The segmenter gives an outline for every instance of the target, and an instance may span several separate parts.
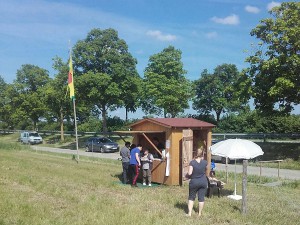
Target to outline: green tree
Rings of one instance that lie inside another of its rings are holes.
[[[5,83],[3,79],[1,82],[0,89],[1,96],[0,101],[1,106],[0,107],[0,120],[2,123],[2,127],[5,128],[15,129],[16,128],[23,129],[21,125],[28,126],[27,122],[28,118],[25,113],[21,110],[19,106],[20,102],[20,96],[15,87],[15,85]]]
[[[104,73],[87,72],[79,77],[76,82],[77,87],[80,91],[76,92],[78,93],[76,98],[80,99],[82,102],[83,98],[92,108],[93,114],[97,116],[101,111],[102,115],[102,122],[103,132],[107,132],[107,118],[106,113],[109,109],[113,110],[122,104],[122,102],[120,98],[121,92],[117,83],[113,81],[112,77]]]
[[[217,121],[219,121],[222,113],[229,112],[233,112],[238,111],[246,106],[248,102],[250,93],[250,81],[244,73],[239,73],[235,65],[231,64],[223,64],[216,67],[213,74],[209,74],[207,70],[204,70],[201,74],[201,76],[198,80],[194,81],[194,86],[195,96],[193,100],[193,108],[201,114],[208,114],[215,111]]]
[[[8,85],[5,81],[1,75],[0,76],[0,119],[1,127],[3,128],[7,128],[9,127],[8,118],[10,117],[11,113],[9,113],[8,108],[9,110],[9,106],[10,100],[8,95],[7,97],[7,93]]]
[[[142,80],[138,74],[134,75],[136,76],[127,76],[122,83],[123,84],[118,84],[121,86],[120,90],[122,90],[121,98],[123,102],[123,105],[126,111],[125,118],[126,123],[128,120],[128,112],[136,112],[136,111],[140,104],[140,95],[142,91]]]
[[[218,126],[214,128],[214,132],[224,132],[245,133],[299,133],[300,129],[300,115],[280,115],[265,116],[256,110],[250,111],[250,109],[245,111],[238,114],[229,114],[225,116],[219,121]]]
[[[176,116],[185,109],[189,107],[188,102],[191,95],[190,92],[190,83],[185,76],[186,72],[183,68],[183,64],[181,61],[181,51],[176,49],[172,46],[169,46],[159,53],[150,56],[148,65],[145,70],[141,104],[143,111],[149,114],[155,114],[159,115],[163,112],[164,118],[168,116],[172,117]]]
[[[283,2],[279,7],[275,7],[270,11],[272,18],[268,18],[261,20],[259,25],[251,31],[251,35],[256,37],[262,41],[259,44],[259,48],[255,50],[255,53],[246,59],[251,65],[249,69],[249,74],[253,81],[253,96],[255,99],[256,108],[265,113],[266,114],[273,114],[277,112],[285,114],[290,113],[293,108],[293,104],[300,104],[300,99],[299,95],[300,91],[300,81],[299,77],[300,65],[300,44],[299,40],[300,34],[300,2]]]
[[[61,141],[64,141],[64,120],[70,117],[72,113],[71,105],[71,101],[67,92],[68,69],[69,70],[67,63],[64,63],[62,59],[56,56],[53,60],[53,67],[57,72],[54,78],[49,81],[45,87],[44,95],[45,101],[48,108],[48,115],[46,116],[48,120],[55,120],[59,123],[61,134]]]
[[[19,116],[23,118],[29,118],[33,124],[33,128],[35,131],[37,127],[37,123],[41,117],[45,116],[46,108],[43,96],[43,89],[49,80],[48,71],[37,66],[28,64],[26,64],[21,66],[21,67],[17,72],[17,77],[14,82],[14,86],[18,95],[15,97],[14,102],[16,107],[15,112]]]
[[[118,37],[118,33],[113,29],[99,30],[101,29],[93,29],[87,35],[86,39],[77,42],[74,48],[73,54],[74,54],[75,79],[77,74],[81,77],[76,81],[75,90],[77,89],[79,94],[77,98],[79,103],[84,101],[90,104],[93,108],[94,113],[98,113],[102,115],[103,132],[107,132],[107,110],[114,110],[118,107],[126,106],[128,110],[133,110],[133,105],[125,102],[125,96],[128,96],[128,86],[123,84],[135,82],[138,75],[136,69],[136,61],[129,52],[126,42]],[[132,93],[135,92],[135,87],[131,89]]]

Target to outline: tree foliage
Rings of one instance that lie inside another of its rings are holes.
[[[44,95],[45,101],[47,108],[47,114],[45,117],[50,121],[58,121],[61,132],[61,141],[64,141],[64,120],[67,119],[68,121],[72,113],[71,102],[68,94],[67,93],[68,66],[66,62],[65,64],[62,59],[56,56],[53,60],[53,68],[58,72],[53,79],[50,79],[44,89]]]
[[[201,74],[201,76],[198,80],[194,81],[194,86],[195,96],[193,100],[193,108],[201,114],[209,114],[214,111],[218,122],[220,119],[221,113],[238,111],[246,106],[249,99],[250,80],[246,77],[244,73],[239,73],[235,65],[231,64],[223,64],[216,67],[213,74],[209,74],[207,70],[204,70]]]
[[[8,91],[9,83],[8,85],[0,74],[0,116],[1,128],[8,128],[13,124],[10,124],[10,117],[11,113],[9,113],[10,109],[11,109],[9,103],[10,103],[10,99],[8,95]]]
[[[299,39],[300,35],[300,2],[283,2],[280,7],[275,7],[270,11],[272,18],[268,18],[261,20],[259,25],[251,31],[251,35],[256,37],[261,40],[259,47],[254,54],[248,57],[247,60],[252,65],[249,69],[249,74],[252,79],[254,84],[253,89],[253,96],[255,99],[256,108],[265,113],[266,114],[273,114],[277,112],[285,114],[290,113],[293,108],[293,104],[300,104],[300,81],[299,77],[300,65],[300,43]]]
[[[256,110],[250,111],[251,110],[240,113],[239,115],[234,114],[230,114],[224,117],[219,121],[218,126],[214,130],[214,132],[239,133],[300,133],[300,115],[279,116],[281,115],[269,116],[262,115],[262,114]]]
[[[21,66],[21,67],[17,72],[17,77],[14,83],[14,87],[11,91],[11,93],[14,97],[13,98],[12,103],[15,108],[14,113],[17,118],[26,120],[29,119],[33,122],[33,129],[37,129],[36,125],[41,117],[45,116],[46,108],[45,102],[43,96],[43,89],[49,80],[49,76],[48,71],[37,66],[29,64],[26,64]]]
[[[159,115],[163,113],[164,117],[171,116],[169,117],[174,117],[189,107],[188,102],[191,95],[190,92],[190,84],[185,76],[186,72],[183,68],[183,64],[181,61],[181,51],[176,49],[172,46],[169,46],[159,53],[151,56],[150,57],[148,65],[145,70],[142,94],[142,101],[141,106],[144,111],[149,114],[155,114]]]
[[[136,61],[129,52],[126,42],[118,37],[118,33],[113,29],[99,30],[101,29],[93,29],[88,34],[86,38],[77,42],[74,48],[74,66],[76,70],[74,76],[77,73],[80,77],[75,88],[79,94],[80,98],[78,102],[83,101],[90,103],[93,106],[94,112],[101,114],[103,122],[103,131],[107,131],[107,110],[113,110],[118,107],[125,106],[129,110],[134,111],[136,106],[132,101],[136,101],[136,95],[131,95],[127,88],[131,88],[133,94],[137,88],[139,77],[136,68]],[[131,86],[127,86],[129,83]]]

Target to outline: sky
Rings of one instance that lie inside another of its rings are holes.
[[[250,31],[258,25],[260,20],[271,16],[268,12],[272,7],[280,5],[281,1],[253,0],[129,0],[0,0],[0,74],[7,83],[12,83],[16,76],[16,72],[24,64],[32,64],[48,70],[52,78],[56,72],[52,67],[54,57],[58,56],[67,61],[70,48],[78,41],[84,39],[89,31],[94,28],[106,29],[111,28],[117,30],[120,38],[125,40],[129,48],[129,52],[138,60],[137,69],[142,77],[150,56],[160,52],[170,45],[182,51],[182,61],[187,72],[187,78],[191,80],[199,79],[201,72],[205,69],[212,73],[216,66],[226,63],[235,64],[240,70],[249,66],[244,60],[254,48],[250,47],[259,41],[250,35]]]

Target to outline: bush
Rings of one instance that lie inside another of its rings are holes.
[[[280,134],[287,133],[300,133],[300,115],[279,116],[266,116],[259,114],[255,109],[254,111],[244,112],[237,115],[235,114],[229,114],[224,117],[218,122],[217,127],[213,129],[213,132],[238,133],[282,133]]]
[[[99,119],[95,117],[89,117],[86,122],[83,123],[78,125],[78,131],[81,132],[101,132],[102,130],[102,121]]]

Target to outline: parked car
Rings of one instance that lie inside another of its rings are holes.
[[[20,142],[24,144],[38,144],[43,142],[43,140],[41,136],[36,132],[21,132],[20,137]]]
[[[100,153],[109,152],[115,152],[119,151],[119,145],[108,138],[104,137],[91,137],[93,138],[89,138],[86,143],[86,151],[88,152],[92,151],[93,152],[102,152]]]
[[[231,159],[224,157],[223,157],[216,155],[211,155],[211,160],[214,160],[216,162],[220,162],[224,164],[226,164],[226,158],[227,160],[228,165],[231,161]],[[212,140],[212,145],[213,145],[219,142],[220,141],[222,140]]]

